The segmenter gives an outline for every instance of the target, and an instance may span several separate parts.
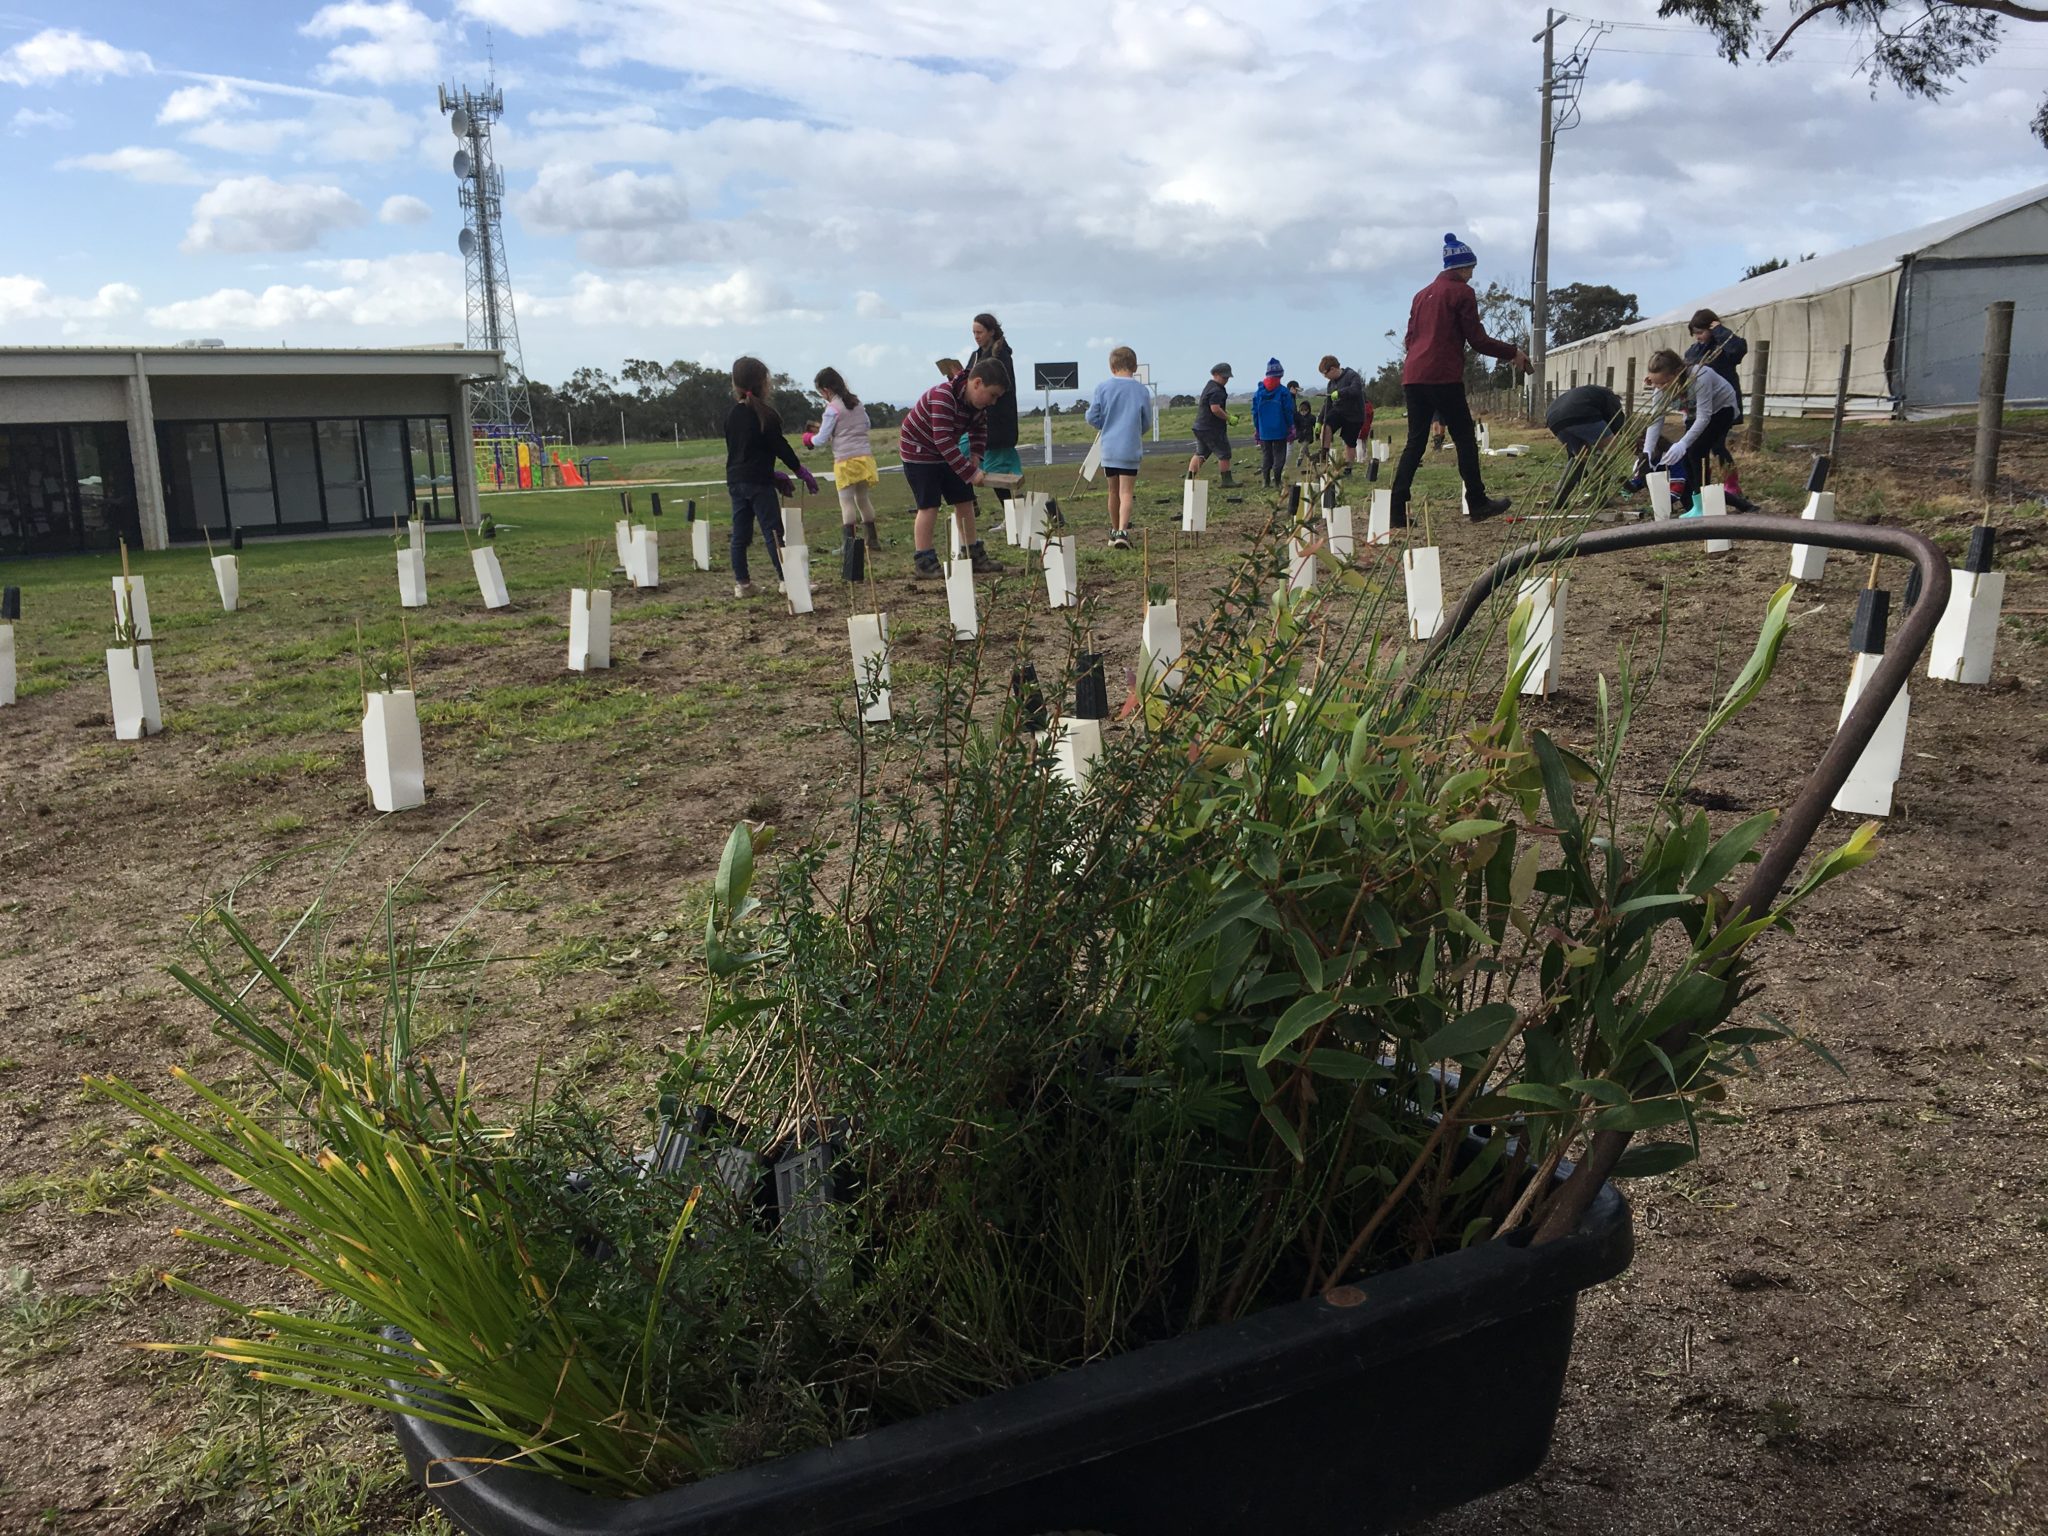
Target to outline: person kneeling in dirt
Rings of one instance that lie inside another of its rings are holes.
[[[1663,349],[1652,355],[1646,368],[1646,382],[1659,393],[1653,400],[1642,452],[1653,466],[1675,471],[1681,467],[1688,496],[1703,485],[1708,461],[1717,453],[1725,454],[1727,437],[1736,419],[1737,403],[1734,390],[1718,372],[1703,364],[1684,364],[1673,350]],[[1664,414],[1682,391],[1686,402],[1686,426],[1678,441],[1660,452]]]
[[[1567,390],[1552,403],[1546,415],[1546,426],[1565,448],[1568,466],[1553,500],[1553,508],[1562,508],[1577,488],[1598,445],[1619,433],[1626,417],[1622,400],[1609,388],[1591,383]]]

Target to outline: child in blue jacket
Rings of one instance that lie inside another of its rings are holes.
[[[1270,359],[1263,378],[1252,397],[1252,417],[1255,437],[1260,446],[1262,459],[1262,484],[1276,488],[1283,483],[1288,445],[1294,434],[1295,414],[1293,393],[1285,386],[1283,368],[1278,359]]]
[[[1134,350],[1124,345],[1113,350],[1108,358],[1112,376],[1097,389],[1086,414],[1087,423],[1101,434],[1101,467],[1106,480],[1108,508],[1112,525],[1108,543],[1115,548],[1130,549],[1129,526],[1132,513],[1134,485],[1142,455],[1143,434],[1152,426],[1154,408],[1149,388],[1136,378],[1137,362]]]

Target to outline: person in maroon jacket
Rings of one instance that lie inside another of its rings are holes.
[[[1520,348],[1488,336],[1482,327],[1470,281],[1477,258],[1469,247],[1448,232],[1444,240],[1441,275],[1412,298],[1402,378],[1409,430],[1391,491],[1391,523],[1406,527],[1411,484],[1427,448],[1432,419],[1442,423],[1452,438],[1470,515],[1475,521],[1496,516],[1509,509],[1509,499],[1490,500],[1484,488],[1477,438],[1464,387],[1465,349],[1468,345],[1484,355],[1512,361],[1516,368],[1527,373],[1530,361]]]

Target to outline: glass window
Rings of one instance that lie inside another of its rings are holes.
[[[126,424],[87,424],[68,428],[82,544],[86,547],[112,547],[120,538],[139,545],[139,522]]]
[[[0,548],[21,552],[77,547],[78,531],[70,500],[64,457],[63,430],[52,426],[18,426],[0,429]]]
[[[279,522],[286,525],[319,527],[324,522],[318,461],[315,453],[313,424],[306,421],[274,421],[269,424],[270,453],[278,504]]]
[[[315,424],[327,515],[329,525],[345,525],[370,521],[360,422],[349,420],[323,420]]]
[[[227,525],[216,432],[212,422],[158,424],[159,461],[164,481],[167,525],[173,538],[198,538],[202,528],[223,532]]]
[[[402,423],[396,420],[371,420],[362,423],[362,438],[374,520],[381,522],[408,518],[411,514],[411,481],[407,466]]]
[[[266,429],[263,422],[222,422],[219,427],[228,510],[234,526],[253,529],[274,528],[279,520],[272,487]]]
[[[447,417],[435,417],[428,420],[428,438],[433,466],[433,484],[436,503],[436,516],[451,518],[459,516],[450,440],[450,426]]]

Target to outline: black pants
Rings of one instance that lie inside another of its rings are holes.
[[[1704,483],[1708,461],[1716,457],[1733,463],[1725,443],[1735,423],[1735,411],[1724,407],[1710,418],[1705,428],[1694,441],[1684,461],[1685,482],[1689,494],[1696,495]]]
[[[1405,385],[1403,391],[1408,417],[1408,432],[1392,488],[1391,507],[1393,526],[1405,526],[1412,481],[1426,452],[1433,418],[1447,430],[1455,445],[1458,468],[1468,503],[1475,508],[1485,505],[1489,499],[1484,487],[1476,431],[1462,383]]]
[[[1262,440],[1260,444],[1262,460],[1262,479],[1265,484],[1275,486],[1281,484],[1285,475],[1288,443],[1284,440]]]

